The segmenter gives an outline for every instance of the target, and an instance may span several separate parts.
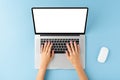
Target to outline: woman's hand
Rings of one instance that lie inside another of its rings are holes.
[[[41,45],[41,56],[40,60],[41,58],[40,66],[36,79],[37,80],[44,80],[45,73],[48,65],[51,60],[53,59],[54,55],[54,51],[52,50],[51,52],[52,47],[52,43],[50,42],[45,42],[45,44],[43,45]]]
[[[79,66],[81,66],[80,55],[80,46],[76,44],[75,40],[74,42],[70,41],[70,45],[69,43],[66,43],[67,49],[69,50],[66,50],[66,54],[67,58],[72,64],[75,68]]]
[[[50,42],[45,42],[45,44],[43,45],[41,45],[41,56],[40,60],[41,58],[40,67],[45,68],[47,68],[48,65],[51,60],[53,59],[54,55],[54,50],[50,50],[52,49],[52,43]]]
[[[66,45],[68,50],[66,51],[66,55],[68,59],[72,64],[76,70],[79,76],[80,80],[88,80],[87,76],[84,71],[82,67],[82,65],[80,59],[80,46],[75,43],[77,42],[72,43],[72,41],[70,41],[70,45],[67,43]]]

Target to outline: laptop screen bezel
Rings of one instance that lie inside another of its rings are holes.
[[[33,7],[31,8],[32,14],[32,16],[34,29],[35,34],[85,34],[86,30],[87,23],[88,15],[88,7]],[[69,32],[65,33],[38,33],[36,32],[35,23],[34,16],[33,9],[87,9],[86,17],[85,24],[84,32],[82,33],[77,33],[79,32],[73,33],[67,33]]]

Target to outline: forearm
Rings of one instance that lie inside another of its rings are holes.
[[[46,72],[46,68],[44,68],[40,67],[37,75],[36,80],[44,80],[44,77]]]
[[[84,70],[81,65],[79,65],[75,67],[76,70],[80,79],[81,80],[88,80],[87,76],[84,71]]]

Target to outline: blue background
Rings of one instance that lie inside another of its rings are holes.
[[[85,70],[89,78],[89,80],[120,80],[120,62],[119,64],[120,58],[120,49],[119,45],[120,37],[119,38],[120,30],[120,9],[119,11],[120,5],[120,1],[118,0],[0,0],[0,80],[35,80],[35,79],[37,72],[34,67],[34,31],[31,12],[31,7],[48,6],[76,6],[89,7],[89,14],[86,33],[86,68]],[[78,76],[75,70],[48,70],[45,79],[48,80],[79,80]],[[107,60],[105,64],[101,64],[97,62],[97,58],[99,51],[102,46],[106,46],[110,49],[110,53]]]

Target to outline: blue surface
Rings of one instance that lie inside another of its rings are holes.
[[[119,11],[120,5],[119,6],[120,1],[118,0],[0,0],[0,80],[35,80],[36,75],[38,71],[34,69],[34,32],[32,19],[31,12],[31,7],[40,6],[85,6],[89,7],[89,14],[87,27],[86,36],[87,36],[86,43],[86,68],[85,70],[89,78],[89,80],[120,80],[120,63],[119,65],[120,57],[120,46],[119,48],[120,42],[120,36],[119,38],[120,30],[120,9]],[[48,70],[45,79],[48,80],[79,80],[77,74],[75,70]],[[102,46],[106,46],[110,49],[110,53],[107,60],[105,64],[101,64],[97,62],[97,58],[99,51]]]

